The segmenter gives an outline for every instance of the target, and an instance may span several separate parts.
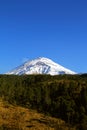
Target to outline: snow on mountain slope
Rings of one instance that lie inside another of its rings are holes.
[[[22,75],[23,74],[48,74],[52,75],[65,74],[76,74],[76,73],[58,64],[54,62],[50,59],[42,57],[39,57],[39,58],[29,61],[26,62],[22,65],[7,73],[8,74]]]

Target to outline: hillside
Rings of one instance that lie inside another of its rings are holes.
[[[66,123],[72,127],[76,127],[76,130],[87,130],[87,74],[82,74],[84,75],[60,75],[56,76],[44,75],[23,75],[19,76],[15,75],[0,75],[0,96],[2,100],[8,102],[14,106],[18,106],[16,111],[18,114],[18,107],[20,107],[20,106],[25,108],[31,110],[31,109],[39,112],[40,113],[42,113],[47,116],[54,117],[58,119],[64,120]],[[44,121],[42,118],[39,118],[43,120],[40,120],[36,121],[36,119],[34,120],[33,121],[46,124],[47,120]],[[20,121],[20,117],[19,119],[15,119]],[[11,113],[15,110],[11,110],[13,111],[9,113]],[[49,123],[47,124],[51,124],[53,123]],[[22,121],[24,118],[23,116]],[[15,116],[18,117],[20,116]]]
[[[68,130],[68,128],[69,128],[65,122],[60,119],[49,117],[51,116],[47,116],[43,114],[41,114],[34,110],[29,109],[19,106],[15,105],[17,106],[12,105],[5,101],[2,101],[2,99],[0,99],[0,130],[61,130],[59,129],[64,130]],[[69,129],[72,130],[76,130],[73,128]]]

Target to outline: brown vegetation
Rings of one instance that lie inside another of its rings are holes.
[[[68,129],[72,130],[76,130],[73,128],[69,129],[71,128],[68,127],[67,126],[64,121],[63,121],[59,119],[54,118],[47,116],[46,116],[43,114],[41,114],[37,112],[34,110],[32,110],[18,106],[14,106],[8,103],[9,102],[2,101],[2,98],[0,101],[0,130],[70,130]]]

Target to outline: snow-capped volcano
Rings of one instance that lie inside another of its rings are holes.
[[[39,57],[39,58],[29,61],[26,62],[20,66],[9,72],[7,74],[21,75],[24,74],[48,74],[52,75],[65,74],[76,74],[76,73],[58,64],[54,62],[50,59],[42,57]]]

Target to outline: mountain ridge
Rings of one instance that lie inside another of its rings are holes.
[[[68,69],[64,67],[59,64],[55,63],[55,62],[48,58],[42,57],[41,57],[31,60],[26,61],[25,63],[17,67],[11,71],[10,71],[7,73],[5,74],[23,75],[21,74],[48,74],[52,75],[67,74],[77,74],[75,72]]]

